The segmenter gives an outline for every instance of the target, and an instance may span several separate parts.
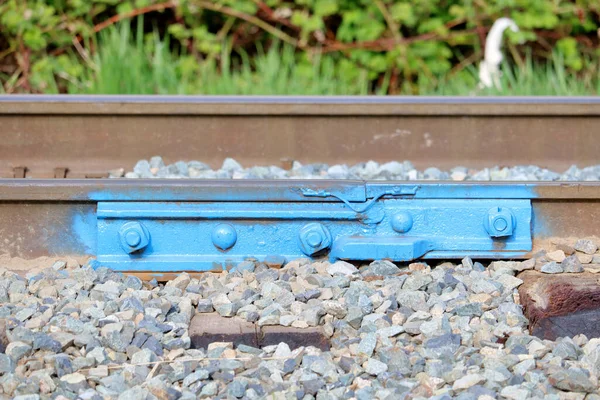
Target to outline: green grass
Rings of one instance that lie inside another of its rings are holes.
[[[311,61],[298,62],[293,48],[274,46],[265,52],[260,49],[252,59],[245,53],[237,54],[241,62],[233,63],[231,49],[226,46],[218,58],[207,59],[200,62],[194,57],[183,53],[171,53],[168,38],[161,40],[155,33],[145,40],[140,32],[133,34],[128,25],[124,24],[120,28],[110,29],[99,36],[96,51],[89,68],[81,83],[69,87],[69,93],[112,94],[187,94],[232,95],[367,95],[370,83],[367,71],[357,76],[342,78],[338,72],[333,59],[317,56]]]
[[[161,38],[156,34],[144,36],[142,31],[132,32],[128,23],[102,31],[94,44],[96,51],[87,62],[87,69],[82,78],[68,85],[68,93],[111,94],[195,94],[218,95],[349,95],[386,94],[388,78],[375,91],[367,70],[348,76],[342,60],[336,60],[331,56],[314,55],[312,60],[300,59],[292,47],[275,45],[266,52],[259,48],[251,59],[247,54],[233,51],[226,43],[223,47],[223,51],[217,56],[200,61],[195,57],[182,51],[174,52],[171,48],[168,38]],[[418,94],[425,95],[600,95],[600,71],[597,60],[586,74],[570,74],[559,56],[555,54],[550,64],[537,65],[530,56],[517,65],[502,65],[501,89],[479,89],[477,67],[472,65],[454,74],[433,80],[420,77],[417,81]]]

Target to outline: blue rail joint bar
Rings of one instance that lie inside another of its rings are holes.
[[[340,194],[300,188],[289,201],[257,201],[238,199],[225,201],[97,201],[97,258],[95,264],[121,271],[212,271],[231,267],[249,257],[263,260],[275,255],[290,260],[303,257],[327,257],[331,260],[363,260],[386,259],[401,262],[417,259],[440,259],[467,256],[483,258],[514,258],[522,256],[532,250],[532,211],[531,200],[522,196],[515,198],[484,196],[469,196],[459,193],[418,198],[419,187],[412,185],[397,186],[377,185],[364,185],[364,198],[355,194],[349,199]]]

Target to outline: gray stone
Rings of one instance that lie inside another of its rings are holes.
[[[399,305],[408,307],[415,311],[428,311],[428,307],[426,303],[426,294],[421,291],[409,291],[403,289],[398,292],[396,296]]]
[[[481,303],[470,303],[457,307],[454,311],[455,314],[459,316],[481,316],[483,312]]]
[[[244,261],[240,263],[235,267],[235,269],[236,271],[241,272],[247,271],[248,272],[254,272],[255,268],[255,263],[251,261]]]
[[[355,359],[350,357],[344,356],[342,356],[338,364],[343,371],[346,372],[350,372],[352,368],[356,363]]]
[[[388,260],[376,260],[371,263],[367,268],[365,268],[363,272],[365,275],[384,276],[394,275],[400,272],[400,268],[398,268],[395,264]]]
[[[490,294],[494,292],[499,290],[499,285],[496,283],[486,279],[477,279],[475,280],[474,280],[471,286],[471,291],[472,289],[474,293],[485,293]]]
[[[31,352],[32,346],[26,343],[17,341],[18,342],[13,342],[9,343],[5,350],[6,354],[11,357],[12,360],[16,363],[22,358]]]
[[[359,354],[363,354],[369,357],[372,355],[377,343],[377,335],[374,333],[369,333],[365,335],[365,336],[360,342],[359,346],[358,347],[358,352]]]
[[[124,282],[125,287],[130,288],[134,290],[141,290],[142,288],[142,282],[138,277],[134,276],[127,276],[127,277]]]
[[[72,334],[64,332],[55,332],[50,334],[51,337],[55,340],[59,342],[63,351],[74,344],[75,336]]]
[[[303,302],[307,302],[309,300],[318,298],[321,294],[321,290],[317,289],[309,289],[309,290],[296,294],[296,300]]]
[[[184,387],[188,387],[194,384],[199,381],[205,380],[209,378],[209,371],[205,369],[200,369],[188,375],[184,378],[182,383]]]
[[[461,377],[455,381],[452,387],[453,391],[456,391],[468,389],[480,383],[485,381],[485,377],[479,374],[468,374]]]
[[[341,304],[336,301],[324,301],[322,304],[323,308],[325,312],[332,315],[337,318],[342,319],[347,315],[347,308]]]
[[[311,394],[309,395],[315,396],[320,389],[324,386],[325,386],[325,382],[322,378],[318,378],[316,379],[311,379],[302,381],[301,384],[306,394]]]
[[[523,387],[519,385],[514,385],[510,386],[507,386],[501,389],[500,393],[504,398],[514,400],[519,400],[528,398],[530,394],[530,391]]]
[[[60,378],[61,386],[67,390],[72,392],[77,393],[81,390],[84,390],[88,388],[87,378],[81,373],[73,373],[71,374],[65,375]]]
[[[133,338],[133,331],[127,328],[121,323],[112,323],[104,326],[101,330],[101,335],[104,345],[116,351],[121,352],[125,352],[128,345],[129,346]]]
[[[364,314],[361,307],[349,307],[348,310],[348,314],[346,314],[346,320],[350,326],[356,329],[360,328]]]
[[[378,360],[370,357],[365,366],[365,371],[371,375],[378,375],[382,373],[387,371],[388,367],[386,364]]]
[[[367,386],[356,390],[355,395],[356,399],[359,400],[372,400],[374,397],[373,388],[369,386]]]
[[[291,358],[284,360],[282,371],[285,374],[289,374],[293,372],[297,368],[298,364],[296,360],[292,358]]]
[[[168,282],[166,286],[169,287],[173,287],[177,288],[183,292],[185,292],[185,291],[191,280],[189,274],[185,273],[181,273],[174,279]]]
[[[150,163],[146,160],[141,160],[134,166],[133,170],[139,177],[144,178],[149,178],[153,176],[151,169]]]
[[[549,382],[555,387],[562,390],[581,392],[592,392],[597,389],[596,385],[591,380],[588,371],[580,368],[571,368],[567,370],[558,370],[549,374]]]
[[[107,354],[104,348],[100,347],[95,347],[95,348],[88,352],[86,356],[92,358],[96,361],[97,364],[103,364],[107,359]]]
[[[563,260],[561,264],[563,268],[564,272],[571,273],[579,273],[584,271],[584,268],[582,264],[576,255],[570,255]]]
[[[140,386],[136,386],[123,392],[118,396],[118,400],[146,400],[150,394],[148,390]]]
[[[563,359],[572,360],[577,360],[581,352],[578,346],[569,338],[564,338],[558,341],[555,345],[552,350],[552,354],[559,357]]]
[[[41,332],[37,332],[34,334],[33,347],[34,350],[47,350],[56,353],[60,352],[62,349],[60,342],[56,341],[46,334]]]
[[[460,346],[461,342],[461,336],[457,334],[444,334],[427,340],[424,343],[424,354],[431,358],[452,358]]]
[[[536,367],[536,363],[535,359],[527,359],[517,364],[513,367],[513,372],[516,374],[521,376],[525,376],[525,373],[535,368]]]
[[[320,322],[321,317],[325,314],[325,311],[320,307],[311,307],[302,312],[301,317],[301,319],[305,320],[309,327],[310,326],[318,326]]]
[[[581,239],[576,242],[574,246],[575,250],[582,252],[586,254],[594,254],[598,249],[597,245],[593,242],[594,241],[583,239]]]
[[[227,387],[227,393],[231,396],[235,397],[236,398],[242,398],[246,392],[247,384],[246,382],[239,379],[234,379]]]
[[[147,364],[156,361],[156,356],[150,349],[146,348],[144,348],[137,352],[132,355],[131,360],[132,363],[136,364],[140,363],[141,364]]]
[[[279,323],[280,318],[279,313],[275,314],[270,314],[262,317],[257,321],[257,325],[259,326],[278,325]]]
[[[7,355],[5,354],[0,353],[0,373],[10,373],[14,371],[15,365],[14,361]]]
[[[395,325],[392,326],[387,327],[379,329],[378,329],[376,333],[381,337],[385,337],[387,338],[396,336],[405,331],[405,330],[403,326]]]
[[[200,393],[200,397],[211,397],[217,394],[218,388],[218,382],[214,381],[211,381],[202,387],[202,389]]]
[[[197,311],[201,313],[210,313],[214,311],[213,305],[211,300],[207,299],[199,299],[198,302],[197,307]]]
[[[358,269],[353,265],[347,262],[343,261],[338,261],[331,265],[327,268],[327,272],[331,275],[342,274],[340,275],[350,276],[358,272]]]
[[[327,360],[322,357],[317,357],[310,365],[310,370],[322,376],[328,371],[332,370],[332,366]]]
[[[25,321],[35,314],[36,310],[31,308],[24,308],[15,314],[15,318],[22,322]]]
[[[417,272],[415,272],[407,278],[402,286],[402,290],[413,291],[420,290],[433,281],[433,277],[428,274],[424,274]]]
[[[552,274],[560,273],[564,272],[563,268],[560,264],[553,261],[543,265],[540,270],[540,271],[545,273]]]
[[[56,374],[59,378],[63,376],[68,375],[74,372],[73,369],[72,363],[69,357],[65,354],[58,354],[54,359],[54,366]]]
[[[212,298],[212,304],[215,310],[220,315],[224,317],[230,317],[235,316],[240,305],[236,302],[232,303],[229,299],[226,294],[222,293]]]

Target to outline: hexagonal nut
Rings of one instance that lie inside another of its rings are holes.
[[[119,238],[122,249],[127,253],[132,253],[143,249],[150,243],[150,234],[146,227],[141,224],[142,223],[132,221],[124,224],[119,230]]]
[[[516,221],[514,215],[509,208],[495,207],[488,211],[488,213],[484,220],[484,225],[486,230],[491,237],[507,237],[512,235],[516,226]]]
[[[320,251],[330,247],[332,242],[332,238],[328,229],[323,225],[319,223],[310,223],[302,227],[299,233],[298,239],[299,245],[303,253],[309,256],[312,256]]]

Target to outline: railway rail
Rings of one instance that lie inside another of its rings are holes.
[[[354,163],[368,161],[410,160],[418,169],[434,165],[440,168],[462,166],[478,168],[500,165],[536,165],[562,171],[575,163],[581,166],[598,164],[597,128],[600,117],[600,99],[592,97],[558,98],[348,97],[218,97],[122,96],[0,96],[0,126],[2,130],[2,145],[0,149],[0,178],[102,178],[112,169],[133,166],[137,161],[158,154],[170,162],[182,159],[203,161],[216,168],[226,157],[233,157],[245,165],[281,164],[288,167],[293,159],[302,162]]]
[[[370,260],[386,258],[396,261],[409,261],[419,258],[448,259],[468,256],[484,258],[524,258],[551,241],[580,237],[596,236],[600,220],[600,187],[594,183],[509,183],[481,184],[477,183],[445,184],[426,182],[403,183],[340,181],[230,181],[118,180],[48,180],[10,179],[2,182],[0,201],[1,251],[15,257],[28,258],[51,255],[96,256],[99,263],[121,271],[157,272],[221,270],[233,266],[247,257],[255,257],[262,261],[272,256],[281,256],[289,260],[301,257],[329,256],[332,260]]]

